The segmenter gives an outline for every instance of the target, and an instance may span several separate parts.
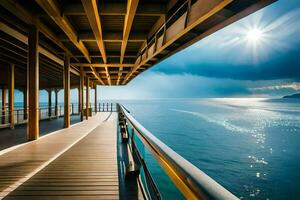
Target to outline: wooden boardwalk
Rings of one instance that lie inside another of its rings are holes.
[[[71,128],[62,130],[33,142],[24,145],[0,156],[0,186],[1,194],[0,198],[9,199],[119,199],[119,193],[117,157],[117,113],[100,113],[88,120],[73,126]]]

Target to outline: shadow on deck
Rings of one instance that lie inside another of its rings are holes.
[[[26,133],[27,135],[27,124],[22,124],[14,127],[16,128],[14,129],[6,128],[0,129],[0,150],[1,150],[20,144],[27,142]],[[55,131],[59,130],[63,128],[63,117],[59,117],[61,118],[54,118],[50,120],[41,120],[40,123],[40,136],[43,136]],[[72,115],[71,118],[71,124],[74,124],[80,122],[80,115]]]

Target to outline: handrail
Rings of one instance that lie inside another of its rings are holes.
[[[234,200],[238,199],[238,198],[199,169],[181,156],[161,141],[145,128],[129,114],[123,105],[118,104],[120,109],[124,116],[131,125],[143,142],[155,156],[159,163],[178,188],[184,194],[187,199],[219,199]]]

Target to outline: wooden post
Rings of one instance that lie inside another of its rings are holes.
[[[97,87],[95,84],[95,93],[94,97],[95,97],[94,101],[96,102],[94,102],[95,106],[94,104],[95,113],[97,113]]]
[[[89,77],[86,77],[86,119],[88,119],[89,113],[89,101],[90,103],[89,98]]]
[[[64,128],[66,128],[70,127],[70,57],[67,53],[65,57],[64,70]]]
[[[28,84],[27,85],[28,89],[27,89],[29,96],[29,110],[27,136],[28,140],[33,140],[38,139],[39,135],[39,66],[38,43],[39,39],[38,34],[38,30],[36,25],[31,25],[28,30],[29,30],[28,45],[28,63],[29,61],[28,67],[27,80]]]
[[[10,67],[10,72],[9,89],[9,118],[10,128],[13,129],[14,127],[14,90],[15,86],[14,69],[15,68],[14,64],[11,64]]]
[[[58,117],[58,94],[59,90],[55,89],[55,116]]]
[[[2,124],[6,124],[5,123],[6,115],[5,117],[6,113],[6,87],[5,84],[2,88]]]
[[[78,114],[80,114],[80,83],[77,89],[78,91],[78,109],[77,107],[78,111]]]
[[[52,97],[51,99],[52,95],[52,90],[50,89],[46,90],[48,91],[48,113],[49,119],[51,117],[52,107]]]
[[[83,69],[81,66],[80,71],[80,80],[79,95],[79,101],[80,109],[81,117],[81,121],[83,121],[84,117],[84,99],[83,95],[84,81],[84,76]]]
[[[26,120],[27,118],[27,112],[28,100],[27,95],[28,97],[27,90],[28,89],[24,88],[23,93],[23,119]]]

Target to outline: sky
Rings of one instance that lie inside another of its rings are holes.
[[[300,92],[300,0],[280,0],[273,4],[226,27],[163,61],[144,72],[134,79],[127,86],[102,87],[98,87],[98,93],[101,99],[138,99],[161,98],[189,98],[212,97],[278,97],[289,94]]]

